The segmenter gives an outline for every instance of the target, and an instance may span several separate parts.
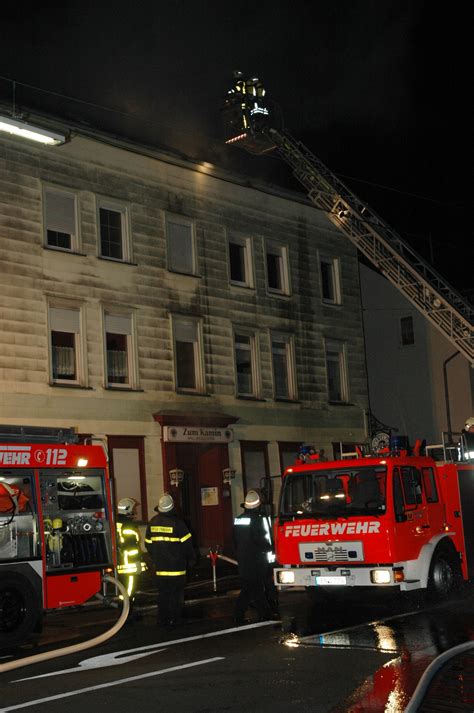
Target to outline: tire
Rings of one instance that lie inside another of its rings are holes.
[[[4,575],[0,573],[0,648],[15,646],[26,640],[35,629],[41,619],[42,612],[39,601],[32,584],[25,577],[11,573]]]
[[[434,600],[439,600],[447,597],[453,593],[459,587],[461,580],[461,573],[460,566],[456,552],[452,546],[448,545],[441,545],[435,551],[430,566],[428,581],[428,598]]]

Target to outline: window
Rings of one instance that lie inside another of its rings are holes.
[[[262,481],[269,476],[267,445],[265,442],[259,442],[241,441],[242,470],[244,491],[247,492],[251,489],[255,489],[260,490],[262,486]]]
[[[176,216],[166,216],[166,223],[167,253],[168,269],[177,272],[193,275],[197,273],[196,263],[194,225],[190,220]]]
[[[131,257],[130,253],[129,226],[129,214],[128,210],[125,206],[115,203],[99,200],[98,205],[98,220],[100,236],[100,242],[99,253],[101,257],[121,261],[130,261]]]
[[[229,265],[230,283],[245,287],[254,287],[252,263],[252,253],[251,240],[248,238],[239,238],[233,237],[229,242],[228,246],[229,258]]]
[[[349,398],[348,391],[348,380],[346,362],[346,352],[344,343],[333,341],[326,341],[326,362],[328,386],[328,400],[331,402],[347,402]]]
[[[279,245],[271,243],[267,243],[266,250],[266,258],[267,282],[269,291],[285,295],[289,295],[290,291],[289,284],[288,257],[288,250],[286,246]]]
[[[253,397],[257,396],[257,347],[255,334],[238,331],[234,335],[235,362],[236,374],[236,388],[238,396],[244,396]]]
[[[301,442],[279,442],[278,445],[279,451],[280,469],[282,474],[285,469],[294,465],[297,461],[299,449],[301,445]]]
[[[83,381],[82,357],[82,347],[80,337],[80,312],[79,308],[71,309],[56,307],[49,307],[50,348],[51,358],[51,378],[54,383],[79,384]]]
[[[341,304],[341,297],[339,273],[339,260],[322,258],[320,261],[321,283],[322,298],[324,302],[332,304]]]
[[[174,317],[173,321],[174,341],[175,375],[176,390],[181,391],[204,393],[204,373],[202,357],[202,336],[201,324],[199,320],[190,318]]]
[[[436,503],[439,501],[435,477],[434,472],[432,468],[422,468],[423,485],[427,502],[432,503]]]
[[[400,331],[401,345],[406,346],[413,345],[415,342],[414,333],[413,316],[408,316],[400,318]]]
[[[46,247],[73,252],[78,250],[77,210],[75,194],[47,186],[44,190],[44,221],[45,241]]]
[[[405,505],[415,507],[422,502],[422,484],[420,471],[412,467],[407,466],[400,469],[404,495]]]
[[[106,366],[106,385],[110,387],[126,388],[136,388],[137,384],[134,349],[133,328],[132,316],[116,314],[104,313],[105,340]]]
[[[293,339],[291,335],[275,334],[271,335],[271,345],[273,376],[274,399],[291,400],[296,399],[296,383],[294,357]]]

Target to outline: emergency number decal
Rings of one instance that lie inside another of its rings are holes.
[[[45,466],[66,465],[67,455],[67,449],[53,447],[44,449],[40,448],[35,448],[32,459],[32,446],[10,445],[0,445],[0,465],[40,465]]]
[[[335,522],[327,523],[305,524],[286,524],[284,531],[285,537],[311,537],[318,536],[360,534],[372,534],[380,532],[380,522],[376,521],[361,521],[357,522],[345,522],[341,523]]]

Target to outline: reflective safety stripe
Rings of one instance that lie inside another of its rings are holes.
[[[151,537],[149,540],[149,538],[145,538],[145,543],[151,543],[152,541]]]
[[[265,531],[265,536],[270,545],[272,544],[271,533],[271,529],[270,525],[269,520],[268,518],[264,516],[263,519]]]
[[[137,541],[139,540],[139,536],[138,534],[135,530],[129,529],[122,529],[122,534],[125,535],[133,535],[137,540]]]
[[[190,538],[191,538],[191,533],[189,533],[187,534],[180,539],[181,542],[184,542]]]
[[[186,574],[186,570],[182,571],[156,571],[156,575],[159,576],[179,576],[184,575]]]
[[[151,526],[150,528],[151,532],[171,533],[173,532],[173,527],[157,526]]]
[[[151,541],[155,541],[154,542],[158,541],[177,542],[181,542],[180,538],[174,537],[156,536],[151,538]]]
[[[234,521],[234,525],[243,525],[245,526],[250,525],[251,521],[251,518],[243,517],[239,517],[241,518],[235,518]]]

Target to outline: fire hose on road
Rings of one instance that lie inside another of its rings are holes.
[[[55,658],[79,652],[93,647],[103,643],[114,636],[123,626],[127,620],[130,608],[130,603],[128,594],[121,582],[109,575],[104,575],[103,581],[108,582],[116,586],[122,596],[123,602],[122,610],[120,616],[113,626],[103,633],[89,640],[76,644],[8,662],[0,665],[0,674],[12,670],[22,667],[49,660]]]

